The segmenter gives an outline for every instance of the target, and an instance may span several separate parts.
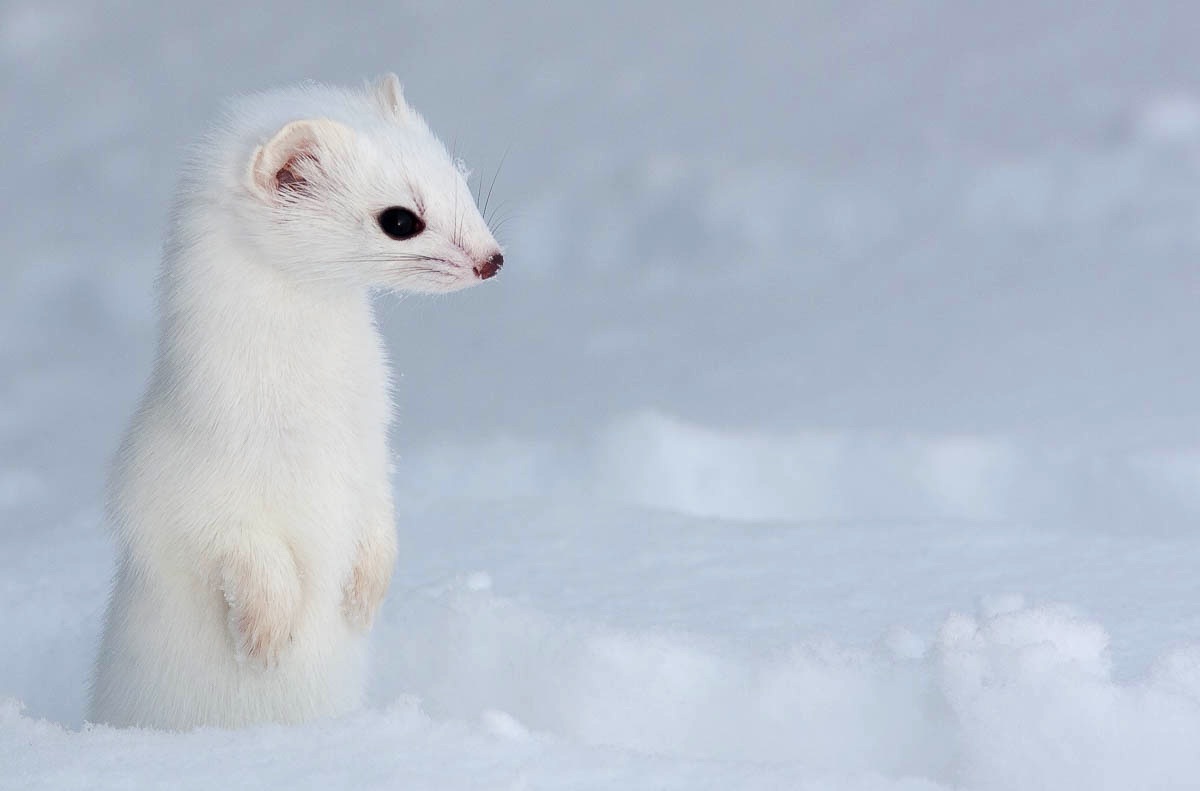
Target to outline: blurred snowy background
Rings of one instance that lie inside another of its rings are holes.
[[[885,2],[504,4],[0,3],[0,246],[0,788],[324,786],[362,788],[1167,789],[1200,786],[1200,367],[1192,348],[1200,330],[1200,11],[1176,2]],[[446,298],[379,301],[398,381],[397,478],[402,557],[376,638],[371,710],[332,724],[182,735],[82,730],[84,690],[113,559],[99,521],[104,468],[148,373],[153,347],[152,289],[168,200],[184,150],[228,95],[309,78],[349,83],[393,69],[411,101],[487,183],[496,171],[508,265],[489,285]]]

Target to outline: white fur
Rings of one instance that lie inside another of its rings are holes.
[[[499,251],[458,168],[404,98],[392,75],[358,92],[314,85],[241,99],[198,147],[180,184],[160,282],[160,343],[152,380],[118,454],[109,485],[108,518],[119,547],[119,562],[92,688],[90,721],[185,730],[202,725],[234,727],[262,721],[294,722],[346,712],[362,704],[365,681],[364,633],[388,585],[396,552],[386,439],[390,408],[384,352],[370,307],[369,290],[449,291],[479,282],[472,268]],[[415,209],[427,223],[425,232],[405,242],[381,233],[375,216],[390,205]],[[285,166],[304,180],[299,190],[280,184]]]

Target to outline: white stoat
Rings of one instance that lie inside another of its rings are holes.
[[[346,712],[362,704],[365,683],[364,636],[389,583],[396,552],[386,439],[390,413],[388,374],[369,299],[371,289],[447,293],[492,277],[503,262],[501,250],[478,211],[460,168],[405,100],[394,74],[361,91],[312,85],[240,99],[199,145],[180,182],[159,281],[160,339],[152,380],[124,439],[111,475],[107,516],[119,547],[119,561],[93,683],[89,721],[184,730],[203,725],[234,727],[259,722],[294,722]]]

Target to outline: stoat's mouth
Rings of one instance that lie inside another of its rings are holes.
[[[395,292],[420,293],[446,293],[465,289],[496,276],[504,264],[503,254],[498,251],[482,259],[464,255],[465,260],[428,256],[412,256],[395,261],[396,265],[387,276],[385,287]]]
[[[427,264],[422,266],[400,268],[390,273],[383,285],[390,290],[399,293],[418,293],[433,294],[454,292],[478,284],[480,280],[479,275],[468,265],[459,264],[449,261],[443,261],[443,266],[431,266]]]

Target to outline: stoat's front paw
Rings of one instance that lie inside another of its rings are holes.
[[[351,625],[362,631],[369,630],[389,585],[395,561],[394,545],[368,544],[360,546],[357,559],[343,592],[343,613]]]
[[[265,669],[276,666],[292,640],[293,629],[301,601],[300,579],[290,552],[267,552],[258,546],[257,551],[233,554],[227,557],[222,569],[222,588],[227,606],[227,622],[237,660]]]
[[[272,668],[278,665],[281,656],[292,640],[291,616],[261,603],[234,606],[231,602],[228,615],[229,630],[234,642],[237,661],[261,668]]]

